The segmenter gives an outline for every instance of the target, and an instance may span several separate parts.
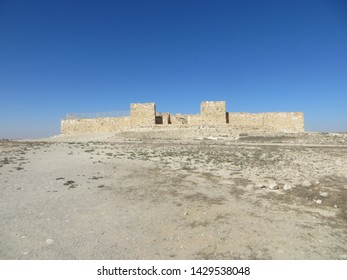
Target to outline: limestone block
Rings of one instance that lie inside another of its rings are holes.
[[[190,114],[192,115],[187,115],[187,123],[190,125],[201,125],[201,123],[202,123],[200,114],[194,114],[196,115]]]
[[[155,125],[156,114],[156,110],[155,103],[131,103],[130,107],[131,121],[131,125],[134,126],[148,126]]]
[[[114,118],[107,118],[85,119],[65,119],[61,121],[61,132],[64,134],[82,134],[87,133],[110,132],[116,132],[130,126],[130,117],[116,117]]]
[[[188,123],[187,116],[182,114],[177,114],[175,115],[170,115],[170,118],[171,124],[175,125],[186,124]]]
[[[303,132],[304,130],[304,118],[303,113],[299,112],[281,112],[259,113],[254,114],[248,113],[233,113],[229,112],[229,122],[230,126],[236,129],[241,130],[259,130],[269,132],[286,132],[290,133]]]
[[[226,103],[223,101],[206,101],[201,103],[201,124],[225,124],[226,122]]]

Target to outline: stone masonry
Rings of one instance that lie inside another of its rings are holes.
[[[226,122],[226,103],[223,101],[216,101],[214,102],[208,101],[201,103],[201,109],[200,118],[201,124],[208,124],[212,125],[219,124],[225,124]]]
[[[131,125],[134,126],[148,126],[155,125],[156,121],[156,108],[155,103],[131,103],[130,105],[131,121]]]
[[[130,106],[130,116],[126,117],[115,117],[87,119],[86,118],[72,119],[65,119],[61,121],[61,132],[64,134],[77,134],[107,132],[115,132],[144,128],[156,128],[163,127],[179,129],[193,127],[197,128],[208,127],[219,127],[222,134],[228,133],[232,130],[237,131],[253,131],[276,132],[284,132],[289,133],[304,132],[304,116],[302,112],[273,112],[252,114],[250,113],[244,113],[226,112],[226,103],[223,101],[206,101],[201,103],[201,109],[200,114],[175,114],[156,112],[156,107],[155,103],[132,103]]]

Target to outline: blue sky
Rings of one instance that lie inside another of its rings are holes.
[[[59,134],[60,120],[69,112],[99,112],[119,110],[128,110],[130,102],[156,102],[158,111],[176,113],[199,113],[200,101],[225,100],[229,112],[301,111],[305,112],[305,129],[311,131],[347,131],[347,3],[342,0],[285,1],[217,0],[206,1],[202,0],[134,0],[94,1],[0,0],[0,138],[42,137]]]

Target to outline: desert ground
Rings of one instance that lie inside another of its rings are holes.
[[[47,139],[14,141],[10,140],[0,140],[0,259],[347,259],[347,133],[257,134],[240,133],[235,137],[191,139],[159,139],[128,134],[108,134],[77,136],[58,136]]]

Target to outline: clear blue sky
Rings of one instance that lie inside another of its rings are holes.
[[[98,112],[128,109],[131,102],[156,102],[158,111],[177,113],[198,113],[201,100],[226,100],[228,112],[301,111],[305,112],[305,128],[310,131],[347,131],[347,2],[343,0],[282,1],[252,0],[136,0],[93,1],[53,0],[0,0],[0,138],[34,137],[49,136],[59,133],[61,119],[69,112]]]

